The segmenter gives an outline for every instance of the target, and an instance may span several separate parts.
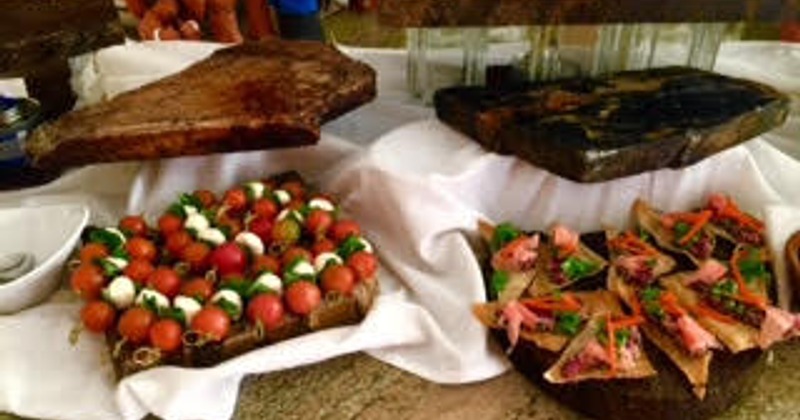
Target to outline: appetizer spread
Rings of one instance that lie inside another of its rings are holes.
[[[648,360],[648,349],[654,348],[680,372],[695,398],[703,400],[707,394],[714,355],[725,353],[726,361],[749,349],[765,350],[777,343],[800,335],[800,316],[772,305],[773,281],[771,256],[766,247],[764,222],[738,208],[731,198],[713,193],[701,207],[683,212],[663,212],[638,199],[632,206],[633,224],[629,230],[605,232],[605,245],[592,250],[575,231],[557,223],[549,232],[525,232],[506,222],[496,226],[484,221],[479,222],[479,233],[488,245],[491,254],[487,280],[489,303],[475,304],[473,311],[479,322],[502,333],[511,355],[525,341],[527,351],[533,348],[559,357],[543,373],[543,379],[554,385],[594,380],[651,378],[659,382],[659,365]],[[587,287],[581,279],[599,275],[605,277],[605,287]],[[648,385],[650,392],[657,392],[658,386]]]
[[[359,322],[367,313],[378,290],[376,275],[378,263],[373,247],[355,221],[342,216],[334,200],[329,196],[315,191],[295,173],[288,173],[230,188],[220,197],[205,189],[183,194],[151,225],[141,216],[125,216],[117,226],[87,229],[70,281],[72,289],[86,301],[81,313],[83,329],[106,335],[117,373],[120,377],[158,365],[208,366],[258,347],[315,330]]]

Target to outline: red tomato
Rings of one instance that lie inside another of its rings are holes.
[[[129,215],[122,218],[119,223],[119,229],[129,235],[134,236],[143,236],[147,234],[148,228],[146,222],[142,216],[134,215]]]
[[[97,266],[89,264],[82,264],[72,273],[70,281],[73,292],[74,291],[84,299],[89,300],[99,299],[102,289],[106,285],[106,280],[101,271]]]
[[[240,246],[235,243],[229,242],[221,245],[212,251],[210,258],[211,265],[216,268],[219,275],[223,277],[229,274],[239,274],[244,273],[247,267],[247,254]]]
[[[174,256],[178,257],[182,256],[182,253],[186,246],[188,246],[193,240],[190,234],[186,231],[181,229],[170,234],[166,238],[166,247],[170,254]]]
[[[312,254],[307,249],[297,246],[292,246],[284,252],[281,259],[281,263],[283,267],[287,267],[297,260],[302,259],[311,263],[313,260]]]
[[[81,317],[83,324],[87,330],[97,333],[103,333],[113,326],[116,315],[115,309],[107,302],[100,300],[95,300],[87,303],[81,310]]]
[[[295,243],[300,239],[301,233],[301,226],[294,220],[290,218],[285,218],[275,224],[272,230],[271,235],[272,242],[282,245],[290,245]]]
[[[148,285],[160,293],[171,299],[179,294],[181,286],[181,279],[176,271],[168,267],[158,267],[150,275],[147,280]]]
[[[209,257],[211,253],[211,248],[206,243],[200,242],[193,242],[184,248],[182,254],[183,260],[187,262],[193,271],[198,272],[202,272],[206,270],[209,264]]]
[[[270,220],[274,219],[278,213],[279,209],[275,202],[269,199],[265,198],[257,199],[253,204],[252,209],[253,213],[257,216],[266,218]]]
[[[126,267],[124,271],[125,275],[138,284],[145,284],[148,278],[156,268],[147,260],[141,259],[133,259]]]
[[[247,317],[253,324],[260,323],[266,331],[271,331],[276,329],[282,325],[284,320],[284,307],[281,298],[275,294],[267,293],[262,293],[251,299],[247,309]]]
[[[323,236],[333,224],[334,220],[330,212],[318,209],[311,211],[305,221],[306,228],[316,237]]]
[[[183,220],[178,216],[170,213],[166,213],[160,217],[158,221],[159,231],[165,236],[178,231],[182,229],[183,225]]]
[[[134,237],[126,242],[126,250],[131,257],[135,259],[144,259],[150,261],[154,261],[157,256],[157,250],[152,241],[141,237]]]
[[[215,306],[206,306],[194,316],[191,322],[191,329],[209,339],[216,341],[222,341],[229,333],[231,321],[227,313],[223,310]]]
[[[322,272],[321,281],[322,288],[327,292],[338,292],[345,295],[350,295],[355,287],[356,279],[356,275],[353,269],[344,265],[334,265],[327,268]]]
[[[249,224],[249,230],[260,238],[264,244],[269,244],[272,238],[273,223],[272,219],[264,216],[256,216]]]
[[[181,325],[174,319],[165,318],[160,320],[153,324],[149,331],[149,338],[152,345],[162,351],[169,353],[178,350],[182,344],[182,336],[183,330]]]
[[[223,199],[223,203],[230,209],[236,211],[241,210],[245,208],[247,204],[247,196],[243,188],[234,188],[227,191]]]
[[[88,243],[81,248],[79,254],[79,258],[82,264],[88,264],[92,263],[109,255],[108,251],[105,245],[98,243]]]
[[[330,239],[324,238],[320,238],[313,244],[311,250],[313,255],[316,256],[322,253],[327,252],[333,252],[336,250],[336,246]]]
[[[224,227],[229,231],[231,236],[235,236],[243,230],[243,222],[239,218],[230,216],[226,213],[221,215],[217,218],[216,222],[219,227]]]
[[[378,264],[377,259],[374,255],[365,251],[359,251],[350,256],[346,262],[346,264],[354,270],[357,275],[359,281],[370,280],[374,279],[377,269]]]
[[[293,210],[299,211],[303,209],[305,206],[305,202],[301,199],[293,199],[288,203],[284,206],[288,209]]]
[[[285,296],[286,303],[292,312],[299,315],[309,315],[321,302],[321,291],[315,284],[305,281],[298,281],[291,284],[286,291]]]
[[[293,199],[302,199],[305,194],[305,186],[299,181],[288,181],[281,184],[279,188],[286,191],[290,194]]]
[[[204,302],[211,298],[214,292],[214,288],[213,284],[209,279],[201,278],[195,278],[183,284],[181,288],[181,294],[185,296],[194,298]]]
[[[346,239],[350,236],[356,236],[360,235],[360,226],[355,222],[351,220],[339,220],[333,224],[330,230],[330,236],[335,242],[340,243]]]
[[[148,339],[150,327],[156,320],[156,316],[150,311],[141,307],[134,307],[127,310],[121,317],[117,326],[117,329],[120,335],[132,344],[136,345],[145,343]]]
[[[281,262],[275,257],[271,255],[257,255],[254,259],[251,269],[252,274],[253,273],[269,272],[276,273],[280,273],[281,267]]]
[[[206,208],[210,207],[216,203],[216,197],[214,193],[208,190],[196,190],[193,194],[202,204],[202,206]]]

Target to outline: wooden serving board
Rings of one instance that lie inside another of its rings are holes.
[[[583,78],[496,87],[477,87],[457,86],[439,90],[434,97],[437,117],[490,150],[503,154],[512,154],[563,177],[580,182],[604,181],[667,167],[677,168],[686,166],[741,143],[782,124],[788,115],[789,98],[769,86],[686,67],[667,67],[647,70],[623,72],[596,79]]]

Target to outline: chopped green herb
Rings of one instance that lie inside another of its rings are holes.
[[[660,288],[654,287],[648,287],[643,289],[640,294],[642,301],[647,302],[657,302],[660,298],[662,292]]]
[[[754,248],[747,253],[747,258],[738,262],[738,267],[740,272],[745,279],[747,283],[752,283],[759,280],[763,280],[766,278],[771,276],[765,263],[761,259],[760,252]]]
[[[685,235],[687,235],[691,229],[690,225],[684,222],[677,222],[674,226],[673,230],[677,241],[678,240],[682,239]]]
[[[628,327],[624,329],[616,330],[615,333],[615,338],[617,347],[622,348],[626,347],[630,341],[631,337],[631,331]]]
[[[647,287],[640,292],[640,297],[644,311],[650,316],[658,320],[663,320],[665,313],[660,303],[660,299],[662,292],[662,290],[656,287]]]
[[[570,257],[562,263],[561,268],[562,271],[567,278],[571,280],[577,280],[590,275],[594,273],[598,266],[595,262],[581,260],[575,257]]]
[[[507,272],[501,271],[495,271],[492,275],[491,283],[492,291],[495,297],[502,293],[505,289],[509,281],[509,276]]]
[[[640,228],[638,230],[638,234],[639,238],[643,241],[648,242],[650,241],[651,237],[650,233],[645,230],[646,229]]]
[[[712,296],[716,297],[720,297],[727,296],[725,297],[734,296],[738,293],[738,287],[736,283],[730,280],[725,280],[719,282],[712,287],[711,292]]]
[[[496,225],[490,246],[492,252],[495,252],[503,248],[505,245],[521,236],[522,232],[510,223],[506,222]]]
[[[186,317],[184,311],[178,308],[170,307],[159,309],[158,314],[160,318],[166,318],[173,319],[185,326],[187,326]]]
[[[156,296],[145,296],[142,301],[142,302],[141,306],[150,311],[157,314],[159,313],[159,306],[157,305],[157,301],[155,297]]]
[[[114,277],[121,273],[122,273],[122,269],[121,269],[116,265],[106,259],[102,259],[98,261],[98,262],[105,276],[110,277]]]
[[[582,323],[582,319],[580,315],[576,313],[564,312],[556,313],[556,325],[555,330],[559,333],[570,336],[575,336],[578,332]]]

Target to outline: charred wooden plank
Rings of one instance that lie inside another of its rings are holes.
[[[682,0],[662,1],[646,0],[429,0],[382,0],[380,7],[380,19],[382,24],[403,27],[484,26],[569,24],[627,23],[650,22],[658,23],[675,22],[777,21],[783,16],[790,16],[794,3],[784,0],[708,0],[700,1]]]
[[[540,167],[567,178],[581,182],[603,181],[666,167],[677,168],[686,166],[750,139],[783,123],[788,115],[789,100],[785,95],[765,85],[690,68],[670,67],[649,70],[625,72],[600,79],[575,79],[527,85],[510,89],[491,89],[480,87],[453,87],[438,91],[434,99],[437,115],[441,120],[474,139],[488,149],[504,154],[514,154]]]

